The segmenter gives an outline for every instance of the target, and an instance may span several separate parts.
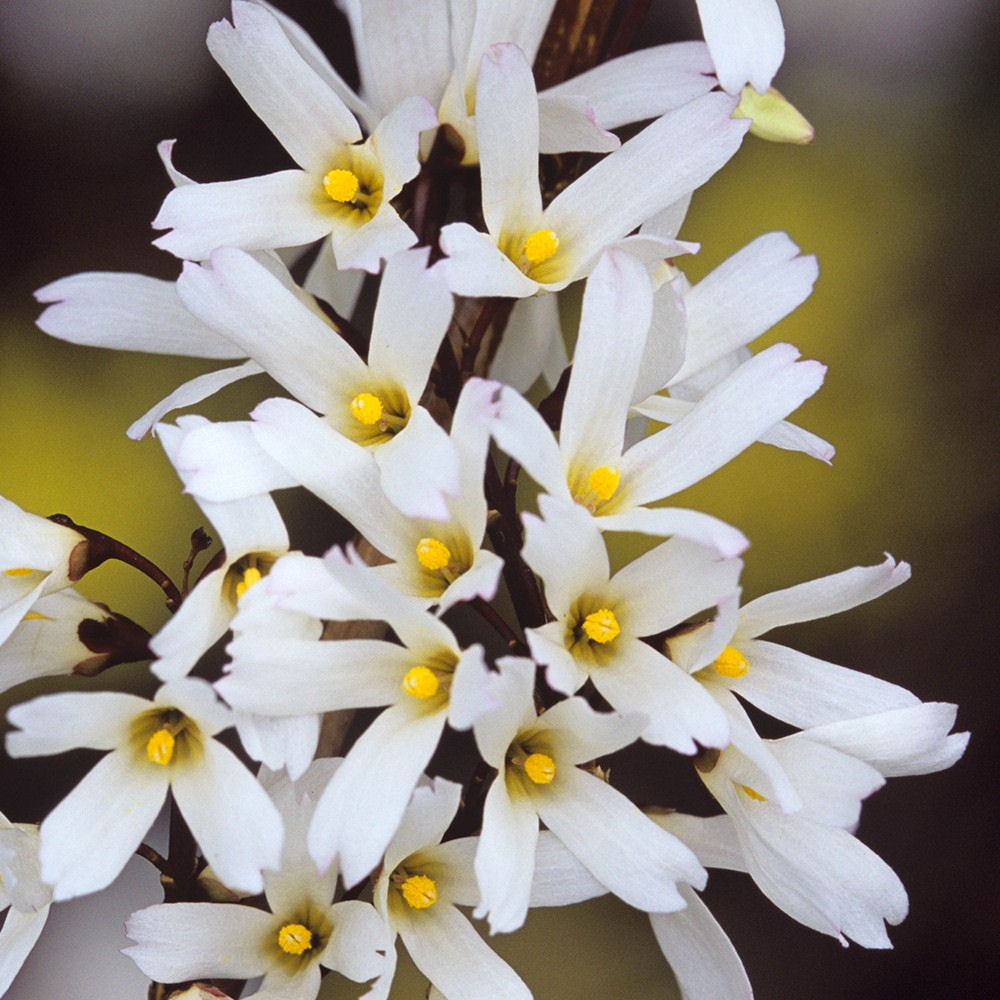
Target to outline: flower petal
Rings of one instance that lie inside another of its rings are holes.
[[[760,94],[767,90],[784,57],[784,30],[776,0],[696,0],[704,35],[715,66],[716,74],[724,90],[736,95],[749,80]]]

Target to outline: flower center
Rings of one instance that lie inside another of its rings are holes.
[[[323,182],[324,190],[330,199],[339,203],[348,203],[353,201],[359,191],[360,183],[356,174],[352,170],[338,168],[330,171],[325,175]]]
[[[400,890],[405,901],[412,909],[426,909],[432,906],[437,900],[436,883],[426,875],[413,875],[405,879],[400,886]]]
[[[555,232],[550,229],[542,229],[532,233],[526,238],[523,250],[523,255],[532,266],[548,261],[557,251],[559,246],[559,240]]]
[[[767,798],[748,785],[739,785],[740,789],[750,798],[756,801],[767,802]]]
[[[149,761],[162,766],[169,764],[173,756],[176,741],[173,733],[167,728],[161,728],[151,735],[146,744],[146,754]]]
[[[242,598],[246,592],[263,578],[261,571],[255,566],[251,566],[243,571],[242,578],[237,581],[235,587],[237,599]]]
[[[431,669],[424,665],[419,665],[410,669],[404,677],[401,685],[404,691],[413,698],[420,700],[425,700],[432,697],[438,692],[440,684],[437,676]]]
[[[747,660],[739,650],[732,646],[726,646],[712,665],[718,674],[731,678],[740,678],[749,672],[749,664]]]
[[[523,766],[525,773],[534,784],[548,784],[553,781],[556,773],[555,761],[547,754],[536,752],[529,755],[524,759]]]
[[[603,645],[610,642],[620,634],[620,626],[616,617],[612,611],[605,607],[587,615],[581,625],[583,631],[590,640]]]
[[[394,434],[406,426],[407,420],[406,414],[393,412],[378,395],[370,392],[361,392],[350,401],[350,414],[358,423],[383,433]]]
[[[310,929],[300,923],[291,923],[283,926],[278,930],[277,942],[280,949],[288,954],[298,956],[309,950],[313,947],[312,942],[313,935]]]
[[[618,489],[620,478],[619,469],[614,466],[600,466],[592,471],[588,478],[588,484],[591,490],[598,500],[605,501],[611,498]]]
[[[30,575],[36,571],[27,567],[15,567],[3,571],[5,576],[12,577],[22,577]]]
[[[417,559],[421,566],[433,572],[447,568],[452,558],[452,553],[444,543],[433,537],[425,537],[420,539],[416,547]]]

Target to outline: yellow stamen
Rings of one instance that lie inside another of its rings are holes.
[[[354,397],[350,404],[351,415],[362,424],[370,426],[376,424],[382,416],[384,408],[382,401],[374,394],[363,392]]]
[[[423,875],[415,875],[407,878],[401,885],[401,891],[404,899],[413,909],[427,909],[437,901],[436,883],[428,877]]]
[[[244,570],[242,577],[236,584],[236,593],[237,599],[242,598],[246,592],[263,578],[261,571],[255,566],[251,566]]]
[[[551,757],[542,753],[532,753],[524,761],[524,770],[530,780],[536,784],[548,784],[553,781],[556,773],[555,763]]]
[[[750,786],[745,785],[741,785],[740,788],[747,796],[754,800],[762,802],[767,802],[767,798],[762,795]]]
[[[37,620],[54,621],[55,619],[38,612],[30,611],[22,617],[22,621],[30,621]]]
[[[278,947],[287,954],[299,956],[312,948],[312,933],[305,925],[295,923],[282,926],[278,933]]]
[[[439,682],[436,674],[424,665],[419,665],[410,669],[403,678],[402,687],[405,692],[414,698],[421,700],[427,699],[436,694],[439,688]]]
[[[416,553],[419,564],[428,570],[437,571],[446,568],[450,562],[453,555],[444,543],[432,536],[420,539],[416,547]]]
[[[590,640],[602,644],[610,643],[620,632],[620,627],[616,617],[611,610],[603,608],[586,616],[582,624],[582,629]]]
[[[592,471],[588,478],[588,485],[596,497],[603,502],[610,499],[618,489],[620,478],[619,470],[614,466],[600,466]]]
[[[358,178],[352,171],[345,169],[335,169],[330,171],[325,175],[323,183],[324,189],[331,200],[340,203],[347,203],[352,201],[358,192],[360,186]]]
[[[524,256],[532,265],[541,263],[551,258],[556,252],[559,246],[559,240],[556,234],[549,228],[532,232],[526,239],[523,251]]]
[[[4,575],[11,577],[21,577],[31,575],[35,570],[25,567],[18,567],[4,570]]]
[[[739,678],[745,675],[749,669],[749,664],[747,660],[739,650],[732,646],[726,646],[712,665],[719,675],[731,678]]]
[[[168,729],[162,728],[153,733],[147,742],[146,749],[147,758],[153,763],[164,766],[170,763],[173,755],[175,744],[175,737]]]

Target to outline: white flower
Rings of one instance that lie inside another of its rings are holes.
[[[40,881],[38,855],[38,829],[35,825],[10,823],[0,812],[0,917],[5,913],[0,931],[0,996],[4,995],[40,936],[47,919],[52,897],[50,889]]]
[[[172,229],[155,244],[181,257],[204,260],[216,247],[235,246],[250,250],[297,246],[329,235],[338,267],[379,271],[380,260],[417,242],[389,202],[418,171],[418,134],[437,123],[432,107],[420,96],[405,100],[385,116],[364,143],[357,121],[338,95],[294,47],[273,15],[258,5],[234,0],[231,23],[219,21],[208,32],[209,49],[248,103],[302,168],[230,182],[181,185],[167,196],[153,225],[158,229]]]
[[[776,0],[696,0],[705,39],[712,57],[720,84],[729,93],[738,94],[748,80],[760,94],[767,90],[784,57],[784,30]]]
[[[510,387],[502,389],[498,416],[491,426],[495,441],[556,499],[578,503],[591,512],[603,531],[634,531],[658,535],[677,535],[714,548],[728,557],[740,553],[748,543],[740,532],[705,514],[681,509],[645,506],[692,485],[736,456],[820,387],[826,368],[814,361],[797,362],[798,352],[789,345],[776,344],[749,360],[705,396],[682,420],[626,448],[626,422],[644,351],[651,310],[651,286],[644,267],[627,253],[608,250],[587,283],[574,361],[563,406],[558,443],[538,412]]]
[[[512,45],[493,46],[483,58],[477,89],[477,124],[486,234],[458,221],[442,228],[441,246],[449,258],[441,263],[453,291],[461,295],[522,297],[561,289],[590,272],[604,249],[623,238],[643,222],[708,180],[737,150],[747,127],[730,117],[734,104],[726,95],[708,94],[664,115],[570,184],[543,209],[538,182],[538,119],[533,77],[522,52]],[[661,246],[653,251],[654,258],[667,256]]]
[[[737,559],[723,560],[712,550],[677,538],[661,543],[611,576],[605,542],[593,519],[577,504],[560,506],[544,495],[539,501],[544,520],[525,514],[524,560],[543,580],[546,602],[555,620],[525,633],[534,661],[546,665],[549,686],[570,695],[590,679],[612,707],[621,712],[642,712],[650,718],[641,738],[692,755],[697,745],[723,747],[728,741],[728,727],[722,710],[691,676],[641,639],[674,627],[700,610],[718,603],[735,589],[742,563]]]
[[[625,797],[600,778],[578,766],[631,743],[645,727],[645,716],[595,713],[581,697],[570,698],[536,716],[533,698],[535,668],[531,661],[510,658],[500,661],[497,709],[478,718],[473,729],[482,757],[499,772],[487,794],[475,867],[482,897],[476,916],[488,916],[492,932],[519,928],[529,905],[534,856],[540,821],[570,850],[599,883],[631,905],[648,912],[668,912],[685,906],[676,884],[682,880],[702,889],[706,875],[690,851],[672,836],[666,836]]]
[[[215,698],[206,682],[183,678],[161,686],[152,702],[123,692],[64,693],[37,698],[9,709],[8,720],[20,729],[7,736],[7,751],[13,757],[56,754],[78,747],[110,751],[41,823],[41,878],[52,885],[54,899],[61,900],[103,889],[116,877],[145,834],[171,791],[200,847],[221,881],[230,887],[254,894],[262,889],[260,870],[277,866],[283,830],[277,810],[251,774],[226,747],[211,737],[233,723],[229,713]]]
[[[455,904],[468,905],[478,892],[469,862],[471,858],[470,840],[440,843],[458,808],[461,786],[437,777],[430,785],[417,788],[395,836],[387,849],[383,867],[374,889],[374,902],[394,933],[400,936],[415,964],[441,993],[452,1000],[530,1000],[531,993],[516,973],[489,948]],[[376,998],[388,997],[391,975],[382,978]]]
[[[220,565],[202,576],[183,602],[180,608],[150,642],[150,647],[157,657],[151,668],[161,679],[177,678],[188,673],[202,655],[225,632],[243,594],[264,576],[279,556],[288,551],[287,531],[272,499],[264,494],[224,503],[214,503],[199,499],[199,504],[218,532],[225,551]],[[159,436],[165,451],[183,478],[187,475],[180,463],[180,448],[185,429],[205,425],[204,419],[192,416],[179,420],[180,427],[159,424]]]
[[[48,519],[26,512],[11,501],[0,496],[0,643],[5,642],[39,598],[65,588],[80,578],[86,570],[87,541],[79,532]]]
[[[338,762],[326,759],[315,762],[307,773],[295,783],[279,777],[268,780],[267,787],[284,820],[286,833],[280,866],[264,873],[264,891],[269,911],[246,905],[223,903],[172,903],[156,905],[132,914],[126,924],[126,933],[137,943],[125,951],[148,976],[163,983],[214,977],[247,979],[264,976],[255,996],[292,1000],[314,1000],[320,987],[320,965],[361,983],[385,971],[385,954],[391,943],[384,923],[370,904],[357,900],[333,902],[337,878],[336,868],[319,874],[305,850],[305,833],[319,791]]]

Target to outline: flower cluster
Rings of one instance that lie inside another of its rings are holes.
[[[634,18],[625,10],[615,32],[556,0],[344,0],[362,83],[353,91],[302,29],[264,0],[233,0],[230,18],[210,27],[208,49],[296,166],[267,176],[201,184],[174,167],[172,142],[159,149],[173,186],[154,221],[158,246],[184,261],[174,284],[135,274],[79,273],[40,289],[42,330],[75,343],[236,362],[178,387],[129,428],[132,437],[153,433],[219,539],[220,551],[190,573],[211,539],[196,531],[182,586],[121,542],[65,518],[41,519],[0,498],[0,690],[46,674],[94,673],[147,658],[160,686],[151,699],[113,691],[52,693],[14,705],[6,750],[15,757],[89,748],[107,753],[37,827],[0,820],[0,904],[11,908],[0,932],[0,994],[10,985],[53,903],[108,887],[136,850],[160,869],[166,899],[130,916],[128,955],[156,983],[215,996],[260,979],[254,997],[316,998],[325,969],[390,995],[398,938],[440,995],[455,1000],[531,997],[529,987],[474,928],[516,933],[531,907],[563,906],[610,892],[645,914],[686,1000],[751,997],[741,960],[699,896],[711,866],[745,871],[776,906],[816,931],[878,949],[908,909],[905,891],[891,868],[854,836],[862,801],[892,776],[946,769],[962,755],[968,734],[950,734],[956,708],[766,639],[772,628],[847,611],[905,582],[910,568],[890,557],[741,603],[742,532],[708,514],[663,503],[759,442],[829,462],[833,447],[786,419],[821,386],[826,369],[783,342],[753,353],[749,345],[809,297],[818,269],[783,232],[762,235],[693,285],[677,262],[699,247],[676,238],[691,195],[736,153],[747,132],[808,142],[812,129],[770,85],[784,52],[781,20],[773,0],[697,0],[706,40],[624,52]],[[607,757],[639,740],[685,757],[722,812],[704,818],[630,800],[609,776]],[[171,618],[153,633],[76,593],[72,585],[109,557],[131,564],[164,588]],[[326,505],[342,540],[325,554],[294,551],[272,493],[303,487]],[[231,423],[172,413],[262,372],[286,390]],[[165,801],[172,803],[169,855],[142,842]],[[791,736],[762,738],[746,705],[783,723]],[[582,291],[579,324],[565,332],[558,305]],[[625,534],[635,557],[616,568],[608,539]],[[216,736],[234,727],[239,753]]]

